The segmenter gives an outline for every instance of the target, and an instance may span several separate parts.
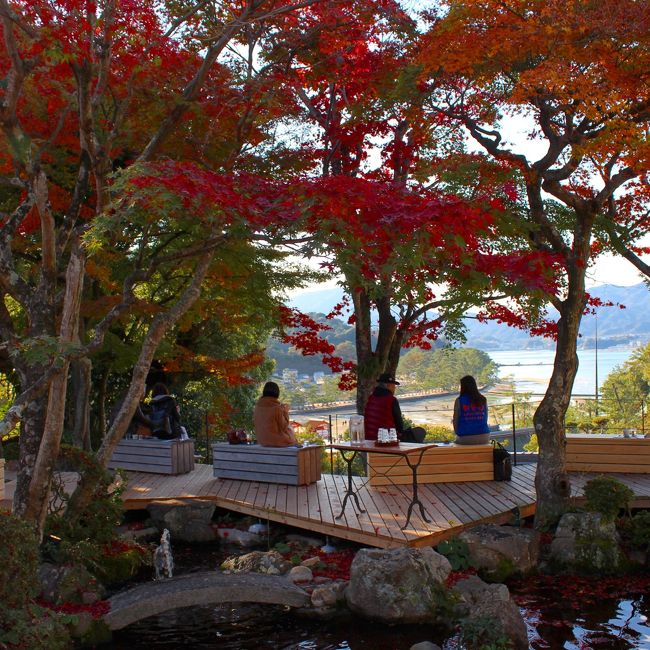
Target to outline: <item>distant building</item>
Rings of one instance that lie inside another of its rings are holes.
[[[328,438],[329,434],[329,422],[326,420],[308,420],[304,425],[305,429],[309,432],[316,433],[319,437],[324,438]]]
[[[282,372],[282,378],[283,382],[296,382],[298,379],[298,370],[294,369],[285,368]]]
[[[323,371],[318,371],[313,373],[313,381],[317,384],[321,384],[324,382],[325,374]]]

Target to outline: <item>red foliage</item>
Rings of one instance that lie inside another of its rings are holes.
[[[108,601],[102,600],[91,604],[69,603],[65,603],[57,605],[41,600],[36,600],[37,604],[42,607],[58,613],[71,614],[87,613],[91,615],[93,619],[102,619],[110,610],[110,605]]]

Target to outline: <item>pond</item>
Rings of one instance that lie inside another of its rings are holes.
[[[348,614],[328,621],[309,619],[278,606],[243,604],[228,604],[180,609],[147,619],[115,633],[111,643],[103,646],[103,650],[156,650],[189,647],[199,650],[216,647],[226,650],[264,648],[290,650],[400,650],[427,639],[442,645],[443,637],[429,626],[387,626],[363,620]],[[527,623],[531,648],[535,650],[551,649],[602,650],[650,649],[650,574],[623,578],[585,579],[541,576],[509,585]],[[178,574],[216,567],[228,553],[216,547],[180,547],[174,550]],[[444,650],[453,650],[457,645],[448,642]]]

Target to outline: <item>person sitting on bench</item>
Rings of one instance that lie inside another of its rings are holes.
[[[293,429],[289,423],[288,406],[279,401],[280,388],[275,382],[267,382],[264,386],[261,398],[257,402],[254,411],[254,427],[257,443],[262,446],[277,447],[301,446],[295,436]]]
[[[377,380],[377,386],[368,399],[364,413],[364,432],[366,440],[377,440],[379,428],[395,428],[400,442],[406,442],[423,443],[426,433],[422,427],[405,428],[399,403],[394,394],[396,386],[400,384],[391,373],[382,373]]]
[[[460,394],[454,403],[453,425],[456,436],[455,443],[464,445],[473,444],[487,444],[489,440],[489,434],[487,400],[479,391],[475,380],[473,376],[468,375],[461,378],[460,383]]]
[[[151,428],[154,436],[159,439],[168,440],[181,438],[183,431],[181,426],[179,410],[175,400],[169,393],[165,384],[158,382],[152,387],[152,398],[150,404],[150,414]]]

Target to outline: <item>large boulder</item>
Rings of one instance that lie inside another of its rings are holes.
[[[389,623],[429,623],[435,620],[436,611],[446,593],[444,583],[452,568],[448,559],[429,548],[419,549],[400,548],[388,550],[372,549],[361,549],[356,555],[351,565],[349,586],[346,592],[346,598],[349,608],[365,617],[376,619]]]
[[[151,520],[151,525],[155,526],[161,534],[165,528],[169,530],[172,541],[182,541],[190,543],[210,542],[216,540],[216,534],[211,522],[215,509],[215,504],[206,500],[171,500],[169,501],[153,501],[147,507]]]
[[[536,531],[512,526],[502,526],[486,524],[477,526],[460,533],[459,538],[467,544],[472,562],[479,571],[482,577],[491,582],[501,582],[514,574],[526,574],[536,570],[539,558],[540,548],[540,536]]]
[[[461,621],[461,634],[467,639],[473,639],[473,647],[499,647],[499,640],[505,641],[516,650],[527,650],[529,646],[526,625],[519,609],[510,596],[508,588],[502,584],[487,584],[476,576],[471,576],[458,582],[452,589],[459,598],[457,611]]]
[[[65,603],[92,604],[102,599],[105,593],[105,589],[89,571],[82,565],[59,565],[48,563],[44,563],[39,566],[38,577],[41,587],[40,597],[46,601],[58,605]]]
[[[620,548],[619,538],[614,522],[603,520],[600,513],[585,512],[581,513],[567,513],[562,516],[550,547],[549,562],[551,570],[588,574],[610,574],[620,571],[624,562],[624,556]]]

